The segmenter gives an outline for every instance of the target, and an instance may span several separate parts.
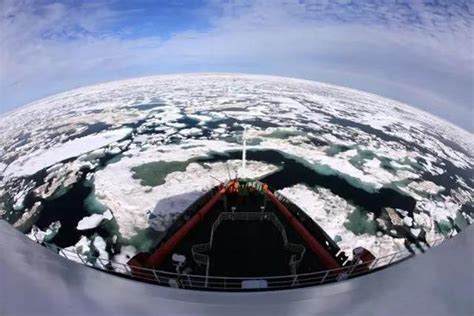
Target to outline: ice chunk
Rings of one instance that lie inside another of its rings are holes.
[[[89,253],[90,251],[90,243],[89,239],[85,236],[81,236],[80,240],[74,245],[75,249],[81,253]]]
[[[436,184],[430,181],[424,181],[418,182],[412,181],[408,186],[408,188],[412,189],[418,192],[422,192],[427,194],[434,195],[438,194],[440,192],[445,190],[446,189],[442,186],[436,185]]]
[[[107,265],[109,261],[109,255],[106,249],[107,245],[104,239],[100,236],[96,236],[93,240],[92,244],[95,249],[99,254],[98,258],[95,261],[95,265],[100,268],[104,269],[106,264]]]
[[[26,211],[13,225],[15,228],[23,232],[27,232],[37,220],[39,217],[43,208],[41,202],[38,201],[32,206],[30,210]]]
[[[128,245],[126,246],[122,246],[120,249],[120,253],[116,255],[113,257],[113,261],[120,263],[127,263],[132,257],[136,255],[137,251],[137,250],[134,246]]]
[[[79,157],[79,160],[88,161],[99,159],[105,156],[107,152],[107,149],[105,148],[101,148],[92,151]]]
[[[401,226],[402,224],[402,220],[397,212],[392,208],[387,207],[385,209],[393,225]]]
[[[108,210],[103,214],[93,214],[89,216],[85,217],[78,222],[77,226],[77,230],[85,230],[94,228],[100,225],[103,220],[105,219],[109,220],[113,218],[113,217],[112,213]]]
[[[25,188],[25,189],[16,194],[14,198],[15,202],[13,206],[13,209],[16,211],[22,210],[24,207],[25,198],[29,191],[29,188]]]
[[[406,226],[411,227],[413,223],[413,219],[412,218],[407,216],[408,217],[404,217],[403,220],[403,222]]]
[[[112,220],[113,219],[113,215],[111,211],[109,210],[108,210],[102,214],[104,218],[104,219],[108,220]]]
[[[112,262],[114,262],[113,267],[115,271],[123,273],[127,271],[124,265],[126,265],[129,260],[136,255],[137,251],[137,250],[134,246],[128,245],[126,246],[122,246],[120,249],[120,253],[116,255],[112,258]]]
[[[61,223],[59,221],[55,221],[50,224],[46,231],[42,231],[42,230],[35,226],[33,226],[29,234],[27,234],[28,238],[39,243],[45,242],[49,242],[56,236],[58,232],[61,227]]]
[[[89,263],[91,252],[91,243],[89,239],[85,236],[81,236],[80,240],[73,246],[67,247],[60,251],[60,255],[70,260],[81,263]]]
[[[80,179],[81,175],[80,171],[83,166],[82,164],[75,162],[64,164],[59,164],[55,165],[47,170],[47,175],[44,180],[44,184],[41,185],[34,189],[34,194],[44,199],[55,199],[63,195],[69,191],[76,182]]]
[[[202,130],[200,128],[196,128],[194,127],[192,128],[180,130],[179,134],[180,134],[184,136],[195,136],[200,135],[202,134]]]
[[[417,228],[411,228],[410,230],[412,234],[416,237],[418,237],[421,232],[421,229]]]

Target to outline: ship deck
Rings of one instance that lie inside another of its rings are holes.
[[[271,221],[255,220],[251,221],[233,220],[223,221],[215,228],[212,247],[206,254],[209,258],[209,267],[199,264],[193,260],[192,248],[196,245],[209,243],[214,224],[222,213],[248,214],[265,212],[274,216],[284,229],[288,243],[302,246],[306,248],[305,242],[273,204],[265,200],[265,196],[259,192],[254,191],[243,194],[226,196],[226,198],[216,203],[210,211],[193,230],[188,233],[173,250],[171,255],[160,265],[160,270],[176,272],[177,263],[172,260],[172,254],[177,254],[186,256],[186,262],[179,271],[196,275],[249,277],[289,275],[293,273],[289,264],[292,253],[285,248],[282,233]],[[307,249],[296,269],[296,273],[305,273],[325,270],[325,266],[320,261],[319,257]],[[334,244],[316,224],[305,217],[301,219],[305,224],[311,226],[312,230],[319,232],[319,238],[325,238],[320,242],[329,248],[331,245],[334,257],[338,249]],[[193,213],[188,210],[189,214],[184,214],[180,221],[178,220],[175,226],[181,225]],[[170,235],[180,227],[171,227],[169,234]]]

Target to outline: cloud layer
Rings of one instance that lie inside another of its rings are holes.
[[[376,93],[414,105],[447,119],[469,130],[474,131],[472,119],[474,98],[473,5],[469,2],[448,1],[444,4],[416,1],[381,5],[376,1],[210,1],[191,7],[178,1],[150,7],[148,2],[126,7],[114,1],[87,3],[66,2],[62,3],[5,0],[1,2],[2,8],[0,40],[0,84],[1,110],[5,111],[38,98],[75,87],[108,80],[161,73],[211,71],[262,73],[299,77],[338,84]]]

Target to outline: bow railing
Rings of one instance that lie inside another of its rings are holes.
[[[414,253],[406,249],[376,258],[372,260],[335,269],[306,273],[279,276],[239,277],[213,276],[197,275],[157,270],[134,266],[130,266],[125,263],[114,261],[108,258],[93,256],[89,252],[85,253],[72,249],[64,249],[50,243],[42,242],[44,246],[63,257],[96,269],[133,279],[170,287],[204,290],[233,291],[262,290],[275,290],[317,285],[341,281],[375,271],[412,257]],[[439,238],[431,246],[436,246],[444,240]]]

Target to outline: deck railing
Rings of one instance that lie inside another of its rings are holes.
[[[42,244],[56,253],[70,260],[107,272],[133,279],[170,287],[204,290],[233,291],[260,290],[274,290],[317,285],[341,281],[378,270],[413,256],[414,254],[406,249],[368,261],[336,269],[307,273],[279,276],[243,277],[234,277],[212,276],[196,275],[156,270],[139,267],[131,267],[124,263],[116,262],[107,258],[93,256],[69,249],[62,249],[53,244],[43,242]],[[432,246],[436,246],[444,240],[442,239],[437,239]]]

